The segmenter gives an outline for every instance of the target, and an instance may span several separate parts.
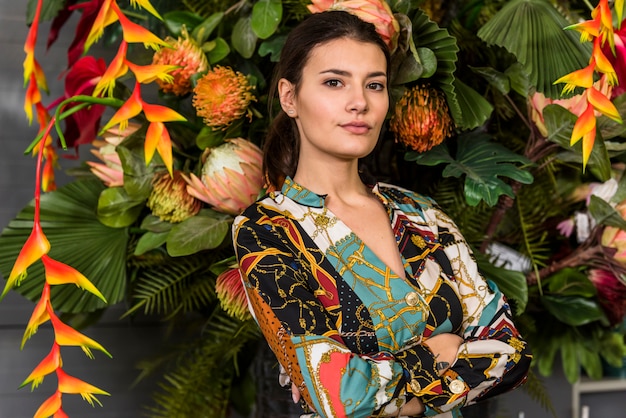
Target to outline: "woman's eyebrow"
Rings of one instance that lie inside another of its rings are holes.
[[[323,70],[318,74],[323,74],[330,73],[342,76],[351,76],[352,74],[351,72],[343,70],[330,68],[332,69]],[[379,77],[385,77],[387,76],[386,72],[382,71],[375,71],[367,74],[367,78]]]

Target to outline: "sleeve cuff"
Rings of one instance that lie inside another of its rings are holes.
[[[435,358],[428,348],[422,345],[418,345],[402,351],[395,354],[396,359],[403,367],[407,393],[419,397],[426,406],[432,406],[436,409],[447,404],[455,404],[469,392],[469,387],[465,381],[453,370],[449,369],[441,376],[437,373]]]

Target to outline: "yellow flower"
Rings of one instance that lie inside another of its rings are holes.
[[[179,37],[177,41],[170,37],[165,40],[170,46],[169,48],[162,48],[153,55],[153,64],[177,66],[177,68],[170,72],[174,80],[157,80],[157,83],[164,92],[182,96],[192,91],[191,78],[194,74],[205,72],[208,68],[208,61],[204,53],[199,46],[184,33],[183,37]]]
[[[396,141],[400,142],[418,152],[424,152],[439,144],[453,132],[453,122],[443,92],[433,88],[416,86],[406,91],[396,105],[390,123],[390,130],[396,134]]]
[[[153,188],[146,205],[151,209],[152,213],[164,221],[175,223],[181,222],[197,214],[202,207],[202,202],[191,195],[187,191],[187,185],[180,171],[174,171],[172,177],[168,172],[164,172],[155,173],[152,184]]]
[[[243,74],[228,67],[216,66],[199,80],[194,90],[193,104],[199,116],[203,118],[206,124],[214,128],[225,129],[233,122],[246,114],[251,118],[251,113],[248,108],[250,103],[256,100],[252,93],[253,88]]]

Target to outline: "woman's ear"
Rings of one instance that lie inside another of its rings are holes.
[[[291,117],[296,117],[297,113],[295,97],[295,89],[294,84],[283,78],[278,81],[278,93],[282,109],[286,113]]]

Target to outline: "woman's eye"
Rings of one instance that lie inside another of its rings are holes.
[[[378,91],[382,91],[385,89],[385,85],[382,83],[377,82],[373,82],[368,85],[369,88]]]
[[[342,85],[342,84],[339,80],[333,79],[331,80],[324,81],[326,82],[324,83],[330,87],[338,87]]]

